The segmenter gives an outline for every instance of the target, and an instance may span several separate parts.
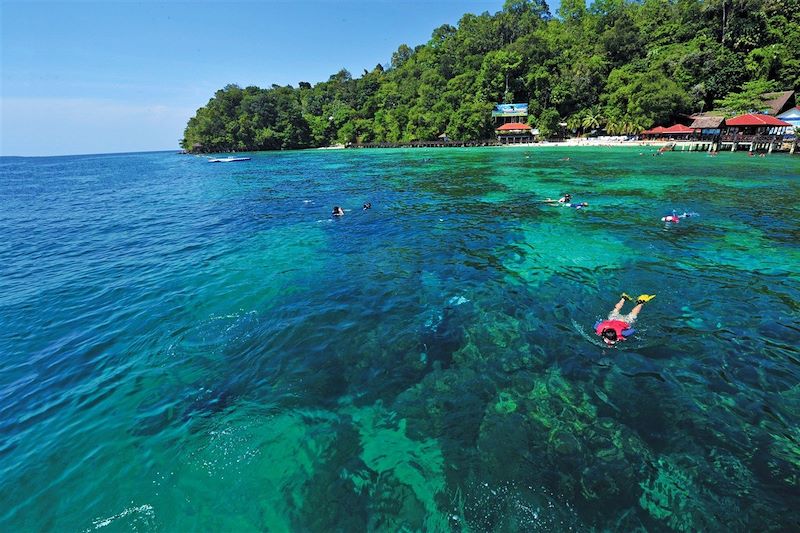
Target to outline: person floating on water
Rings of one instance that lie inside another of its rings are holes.
[[[673,210],[672,215],[667,215],[661,218],[661,221],[671,223],[679,223],[681,219],[696,216],[696,213],[689,213],[685,212],[679,215]]]
[[[625,340],[635,332],[633,325],[636,321],[637,317],[645,303],[655,298],[655,295],[640,294],[636,299],[637,305],[626,315],[621,314],[621,310],[625,302],[633,300],[628,294],[622,293],[619,301],[609,314],[607,319],[595,323],[595,333],[600,336],[607,345],[614,345],[620,341]]]
[[[334,206],[332,213],[332,216],[336,217],[337,216],[342,216],[345,214],[343,209],[339,206]]]
[[[370,207],[372,207],[370,202],[368,202],[363,204],[363,210],[367,210],[372,208]]]
[[[578,203],[565,203],[564,206],[567,207],[577,209],[581,209],[588,206],[588,202],[582,202]]]
[[[573,196],[569,193],[565,193],[564,195],[557,200],[552,199],[548,197],[542,201],[543,203],[554,204],[558,203],[561,204],[570,203]]]
[[[577,209],[581,209],[588,206],[588,202],[572,202],[572,194],[567,193],[556,201],[550,198],[546,198],[543,202],[549,205],[560,205],[566,207]]]

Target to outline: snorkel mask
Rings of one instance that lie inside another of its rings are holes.
[[[616,342],[618,338],[615,330],[611,328],[605,328],[602,332],[602,337],[606,340],[612,342],[610,343],[614,343]]]

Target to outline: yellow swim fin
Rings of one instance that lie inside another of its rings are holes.
[[[642,304],[648,302],[656,297],[656,295],[655,295],[642,294],[637,297],[637,302],[638,304]]]
[[[623,292],[621,295],[621,298],[627,301],[632,301],[633,299],[632,297],[627,294]]]

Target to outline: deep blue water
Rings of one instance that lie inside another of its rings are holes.
[[[318,151],[252,154],[251,162],[209,165],[204,158],[163,153],[0,159],[0,491],[0,529],[8,531],[336,531],[559,531],[563,530],[792,531],[800,527],[800,160],[783,155],[749,159],[745,154],[670,153],[655,158],[636,149],[485,149]],[[616,348],[605,348],[591,331],[624,292],[657,294],[640,314],[635,337]],[[568,192],[590,204],[583,210],[549,206],[539,201]],[[700,214],[674,226],[658,220],[673,209]],[[334,204],[347,209],[339,220],[329,216]]]

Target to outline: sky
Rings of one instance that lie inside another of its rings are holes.
[[[314,0],[241,2],[196,0],[191,2],[125,1],[0,1],[1,84],[0,89],[0,155],[33,156],[125,152],[177,149],[188,119],[226,84],[266,87],[276,84],[297,86],[299,80],[316,84],[345,67],[356,77],[380,63],[386,65],[399,44],[414,46],[427,42],[435,28],[446,23],[455,25],[464,13],[498,12],[504,0]]]

